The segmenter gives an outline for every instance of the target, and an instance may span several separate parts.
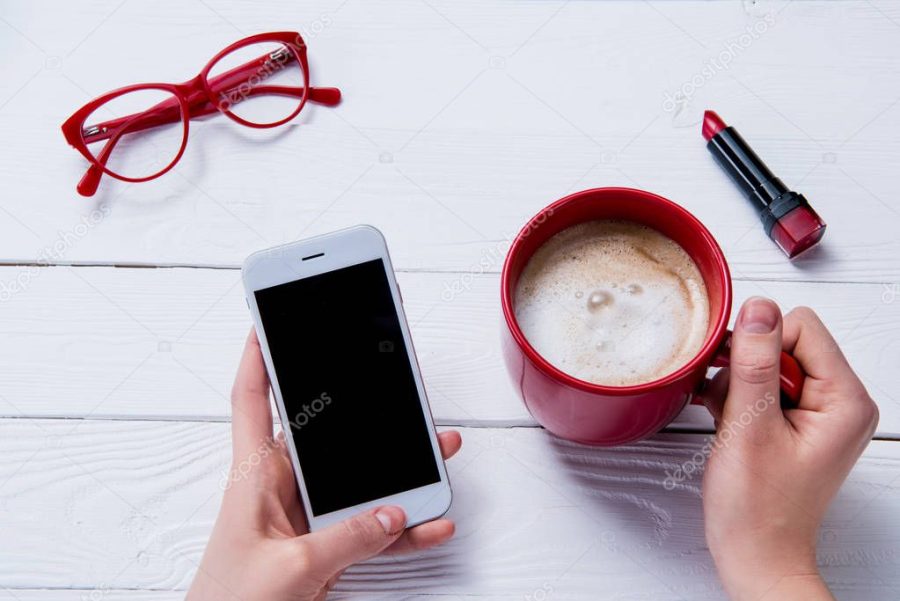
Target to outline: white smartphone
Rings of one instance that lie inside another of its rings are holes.
[[[259,252],[246,259],[242,271],[247,300],[254,321],[310,529],[319,529],[371,508],[391,503],[405,509],[408,527],[440,517],[451,503],[451,491],[385,240],[376,228],[362,225]]]

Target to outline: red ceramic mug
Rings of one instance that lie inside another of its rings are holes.
[[[727,328],[732,305],[732,287],[729,269],[721,248],[703,224],[682,207],[660,196],[640,190],[624,188],[599,188],[574,193],[543,209],[519,232],[506,257],[501,278],[501,298],[505,324],[503,340],[504,358],[517,390],[533,417],[548,430],[560,437],[587,444],[608,446],[636,441],[654,434],[672,421],[692,398],[705,379],[709,366],[728,366],[730,351],[730,333]],[[529,259],[544,242],[563,229],[579,223],[599,219],[621,219],[650,226],[676,242],[692,257],[704,279],[709,299],[709,326],[702,348],[689,362],[673,373],[652,382],[620,387],[593,384],[566,374],[549,363],[527,341],[516,320],[513,302],[517,281]],[[805,376],[794,358],[782,352],[781,361],[781,385],[785,402],[798,401]]]

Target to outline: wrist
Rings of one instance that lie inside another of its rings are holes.
[[[192,583],[185,597],[185,601],[204,601],[214,599],[215,597],[207,579],[198,574]]]
[[[722,576],[722,584],[730,599],[734,601],[794,601],[799,598],[808,601],[829,601],[833,599],[827,586],[817,569],[807,573],[790,570],[771,570],[763,572],[748,570],[741,575]]]
[[[228,590],[216,579],[210,576],[201,562],[185,598],[185,601],[212,601],[218,599],[234,597],[234,593]]]
[[[814,540],[799,542],[794,539],[760,537],[756,534],[739,537],[730,537],[726,544],[715,544],[710,540],[710,549],[724,587],[732,599],[773,600],[791,598],[784,592],[800,585],[811,590],[820,587],[827,592],[817,566]],[[793,598],[828,599],[832,597],[808,596],[798,596]]]
[[[812,595],[813,590],[828,592],[815,561],[815,556],[813,552],[807,555],[806,553],[783,555],[768,554],[763,558],[754,553],[734,553],[723,556],[714,556],[715,561],[722,583],[730,598],[739,601],[746,599],[756,601],[766,601],[791,600],[801,598],[810,600],[831,599],[831,596]]]
[[[757,601],[793,601],[797,599],[803,599],[807,601],[834,601],[834,598],[820,574],[816,572],[815,574],[786,576],[774,582],[770,588],[759,596]]]

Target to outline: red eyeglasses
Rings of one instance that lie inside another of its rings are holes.
[[[183,154],[186,146],[190,119],[220,112],[242,125],[255,128],[272,128],[288,122],[299,113],[307,101],[333,106],[340,102],[341,94],[337,88],[310,88],[307,47],[298,32],[276,32],[254,35],[234,43],[217,54],[195,78],[180,84],[154,83],[138,84],[117,89],[95,99],[74,113],[61,127],[66,140],[92,164],[76,187],[82,196],[92,196],[96,191],[103,173],[127,182],[143,182],[159,177],[174,167]]]

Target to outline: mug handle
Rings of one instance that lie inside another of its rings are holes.
[[[780,357],[780,386],[783,406],[791,407],[798,405],[802,392],[803,384],[806,376],[796,359],[786,352],[782,351]],[[732,333],[729,329],[726,334],[710,365],[716,367],[728,367],[730,363]],[[695,395],[691,404],[703,404]]]

